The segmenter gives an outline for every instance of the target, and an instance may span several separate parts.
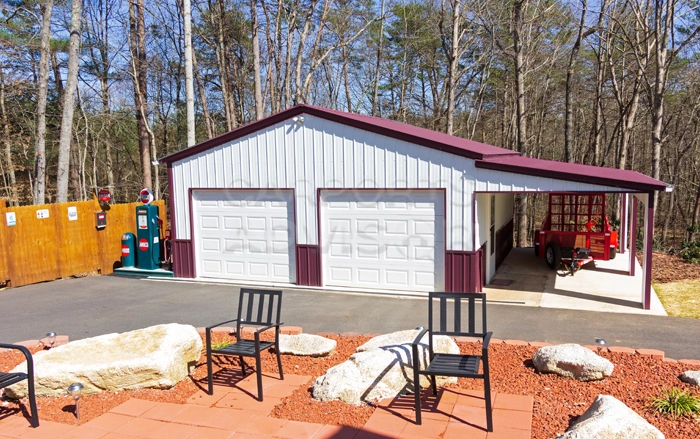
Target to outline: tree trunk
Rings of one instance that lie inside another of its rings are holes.
[[[37,124],[34,169],[34,204],[43,204],[45,201],[46,177],[46,150],[45,146],[46,128],[46,113],[48,82],[48,77],[51,31],[50,27],[53,4],[53,0],[46,0],[42,6],[42,24],[38,83],[37,106]]]
[[[71,23],[69,45],[68,74],[65,88],[59,144],[59,149],[57,173],[57,202],[67,202],[68,189],[73,120],[78,75],[79,61],[79,52],[81,36],[81,26],[82,0],[71,0]]]
[[[195,129],[194,95],[193,72],[192,32],[191,23],[191,7],[190,0],[183,0],[184,42],[185,74],[187,134],[187,147],[193,146],[196,142]]]
[[[60,71],[60,67],[55,50],[51,50],[51,65],[53,70],[54,76],[54,80],[56,88],[57,99],[60,105],[62,105],[64,100],[63,96],[64,92],[62,79]]]
[[[144,0],[137,0],[137,5],[129,1],[129,14],[133,79],[139,150],[142,168],[142,185],[146,188],[153,188],[153,183],[151,169],[151,155],[149,141],[149,134],[146,126],[147,72],[147,62],[145,48],[145,13]]]
[[[454,129],[454,120],[457,70],[459,58],[459,44],[461,20],[461,0],[453,0],[452,21],[452,26],[449,38],[451,42],[449,49],[444,45],[444,41],[448,38],[442,30],[442,25],[440,26],[445,50],[448,60],[448,68],[446,81],[447,93],[447,112],[446,133],[452,136]],[[443,16],[445,13],[445,1],[443,0],[442,7]]]
[[[515,80],[517,97],[516,98],[516,125],[517,131],[516,135],[517,147],[518,152],[524,155],[527,153],[527,126],[525,102],[525,74],[524,49],[521,40],[521,35],[523,23],[523,19],[522,14],[525,0],[516,0],[513,4],[513,12],[514,22],[512,35],[514,43]],[[529,244],[527,238],[528,230],[527,203],[527,194],[522,194],[517,197],[518,223],[518,247],[525,247]]]
[[[564,132],[565,142],[565,162],[573,162],[572,131],[573,106],[572,99],[572,82],[578,54],[582,42],[584,37],[583,32],[583,28],[585,24],[585,18],[587,11],[587,0],[582,0],[582,7],[580,20],[578,28],[577,37],[573,45],[571,52],[567,71],[565,91],[565,128]]]
[[[694,242],[700,235],[700,184],[698,184],[696,193],[690,231],[689,233],[688,240],[690,242]]]
[[[9,201],[11,206],[19,206],[15,172],[11,149],[10,130],[5,103],[5,79],[1,69],[0,71],[0,111],[2,112],[3,134],[3,141],[4,145],[5,159],[9,176]]]
[[[376,68],[375,74],[373,95],[372,106],[372,116],[377,116],[379,109],[379,92],[380,70],[382,58],[383,48],[384,27],[385,17],[384,18],[385,10],[385,6],[386,0],[382,0],[381,9],[381,21],[380,30],[379,41],[377,49]]]
[[[197,84],[198,92],[200,97],[205,124],[207,130],[207,134],[209,139],[215,136],[215,132],[215,128],[214,128],[210,113],[209,114],[208,102],[205,89],[199,73],[197,62],[197,58],[193,47],[192,52],[192,57],[194,74]]]
[[[251,19],[252,41],[253,59],[254,81],[254,88],[255,108],[256,120],[262,119],[264,115],[264,110],[263,106],[261,76],[259,38],[259,30],[257,8],[257,4],[256,0],[251,0]]]

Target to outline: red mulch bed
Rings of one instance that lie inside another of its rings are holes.
[[[613,375],[602,381],[585,383],[551,374],[539,374],[532,367],[530,360],[537,348],[494,343],[490,350],[492,386],[496,392],[534,396],[533,437],[537,439],[550,439],[564,432],[571,422],[583,413],[598,394],[609,394],[615,396],[660,429],[668,439],[676,439],[697,437],[700,430],[700,422],[689,418],[672,419],[656,415],[647,410],[649,399],[658,396],[662,390],[674,387],[689,389],[696,395],[700,395],[700,391],[680,381],[677,376],[689,367],[637,355],[606,353],[602,354],[615,364]],[[310,390],[311,380],[307,386],[302,386],[271,411],[273,417],[303,421],[362,427],[375,409],[370,405],[351,406],[338,402],[321,403],[312,400]],[[81,423],[89,421],[132,397],[157,401],[183,403],[206,384],[206,364],[202,356],[191,380],[186,380],[169,390],[146,390],[104,393],[85,397],[81,400]],[[330,367],[343,361],[370,338],[365,336],[349,337],[334,336],[339,345],[333,355],[325,358],[282,356],[283,366],[288,373],[318,377]],[[67,397],[39,398],[40,419],[75,424],[72,400]],[[19,414],[26,404],[4,400],[0,406],[0,417]],[[0,357],[0,371],[7,371],[23,359],[16,354],[2,353]],[[277,373],[276,359],[273,353],[263,355],[263,369],[270,373]],[[461,379],[457,386],[465,388],[481,388],[481,381]],[[479,344],[459,343],[461,350],[466,353],[480,348]],[[238,360],[215,362],[215,372],[225,362],[227,367],[235,367]],[[217,339],[226,337],[218,334]]]
[[[665,283],[674,282],[684,280],[695,280],[700,279],[700,264],[695,264],[687,262],[678,256],[669,254],[664,252],[653,252],[652,257],[652,276],[654,282]],[[639,259],[641,265],[641,255],[637,255]]]

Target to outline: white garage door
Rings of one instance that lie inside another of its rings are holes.
[[[194,243],[198,277],[292,283],[295,283],[295,251],[293,197],[291,191],[266,191],[262,190],[240,191],[215,190],[217,191],[193,191]]]
[[[438,191],[383,191],[323,191],[321,196],[323,277],[324,285],[407,291],[434,291],[444,289],[444,194]]]

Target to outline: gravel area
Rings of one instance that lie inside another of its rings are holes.
[[[668,439],[696,438],[700,427],[700,421],[688,418],[672,419],[659,416],[648,410],[649,399],[659,395],[662,390],[672,387],[690,389],[693,394],[700,395],[698,389],[681,382],[677,376],[689,367],[638,355],[602,353],[616,365],[613,375],[601,381],[584,383],[554,375],[537,373],[532,366],[531,359],[537,348],[526,346],[515,346],[498,343],[491,346],[490,355],[492,386],[495,391],[513,394],[533,395],[534,400],[532,432],[535,439],[550,439],[564,432],[571,422],[583,413],[598,394],[610,394],[619,399],[660,429]],[[314,379],[330,367],[343,361],[360,345],[370,338],[365,336],[344,337],[330,336],[338,341],[336,351],[329,357],[318,358],[283,356],[283,366],[286,373],[313,376],[311,380],[273,409],[271,416],[279,418],[310,422],[361,427],[373,413],[374,407],[368,404],[353,406],[337,402],[320,403],[312,400],[309,388]],[[81,424],[97,417],[131,398],[182,403],[206,385],[206,362],[202,355],[192,378],[182,382],[170,390],[149,390],[110,392],[84,397],[81,401]],[[40,419],[72,424],[76,424],[73,401],[67,397],[39,399]],[[3,400],[0,404],[0,417],[20,414],[27,404]],[[0,352],[0,371],[7,371],[22,360],[22,355]],[[262,356],[264,372],[277,373],[275,354],[268,353]],[[482,381],[461,379],[457,386],[470,389],[480,389]],[[225,358],[215,362],[215,372],[223,365],[236,368],[237,360]],[[463,353],[480,351],[480,344],[458,343]],[[217,333],[215,341],[231,337]]]

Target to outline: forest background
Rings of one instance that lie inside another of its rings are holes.
[[[149,0],[0,0],[0,194],[11,206],[90,198],[99,188],[109,188],[116,203],[134,201],[141,187],[153,188],[157,198],[167,197],[167,175],[155,159],[294,105],[304,103],[388,118],[514,150],[529,156],[635,170],[672,184],[675,190],[657,195],[656,247],[671,248],[700,238],[700,3],[696,0],[479,0]],[[518,196],[517,243],[527,245],[546,208],[546,196]],[[609,196],[613,222],[619,219],[619,199]]]

